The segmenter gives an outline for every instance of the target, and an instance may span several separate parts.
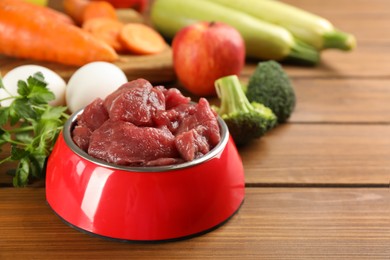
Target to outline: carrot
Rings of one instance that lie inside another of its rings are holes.
[[[75,22],[80,25],[82,24],[83,20],[83,15],[86,7],[89,3],[91,1],[87,0],[63,0],[62,4],[65,12],[67,14],[71,17],[72,17]]]
[[[115,9],[111,4],[105,1],[97,1],[95,2],[90,2],[87,4],[83,13],[83,22],[85,22],[90,19],[97,18],[108,18],[112,19],[117,20],[117,17]]]
[[[93,18],[88,20],[84,22],[82,28],[86,31],[90,33],[97,38],[105,42],[111,46],[117,51],[123,51],[123,46],[119,40],[119,34],[122,29],[124,24],[119,21],[108,18]]]
[[[1,0],[3,4],[12,5],[18,5],[20,9],[28,10],[31,8],[35,8],[41,11],[42,15],[46,16],[51,19],[59,21],[70,24],[74,24],[74,22],[71,17],[61,12],[60,12],[48,7],[36,5],[31,3],[20,0]]]
[[[135,54],[155,54],[160,52],[164,50],[167,46],[167,45],[162,36],[156,31],[152,28],[144,24],[138,23],[126,23],[122,29],[119,35],[120,40],[127,50]]]
[[[90,19],[103,17],[112,19],[117,20],[117,16],[115,8],[109,3],[105,1],[96,1],[92,2],[88,0],[63,0],[63,6],[65,13],[72,17],[77,24],[82,25],[86,21]]]
[[[135,10],[138,12],[143,13],[148,9],[149,5],[149,0],[109,0],[109,1],[115,8],[120,9],[128,9],[130,8]],[[100,1],[98,0],[91,0],[94,1]]]
[[[0,53],[5,55],[36,60],[49,61],[78,66],[83,65],[89,62],[101,60],[110,62],[115,61],[118,57],[114,49],[81,29],[75,26],[64,23],[44,15],[42,9],[34,7],[27,8],[18,2],[13,0],[13,4],[9,4],[11,0],[0,0]]]

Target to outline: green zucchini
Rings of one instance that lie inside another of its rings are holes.
[[[356,40],[353,35],[335,29],[332,23],[326,19],[304,10],[282,2],[273,0],[247,0],[243,1],[231,0],[208,0],[245,13],[246,13],[264,21],[279,25],[287,29],[297,38],[313,46],[319,50],[330,48],[345,50],[351,50],[355,48],[356,44]]]
[[[279,26],[266,22],[262,21],[247,14],[206,0],[156,0],[151,8],[151,20],[155,28],[163,35],[168,38],[173,38],[176,33],[184,27],[199,21],[222,22],[236,28],[241,34],[245,42],[247,56],[250,57],[265,60],[292,60],[307,64],[316,64],[319,60],[319,52],[313,47],[296,40],[289,31]]]

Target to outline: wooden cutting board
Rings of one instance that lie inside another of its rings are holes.
[[[144,78],[154,84],[174,81],[176,78],[173,68],[172,55],[172,51],[168,48],[167,50],[159,54],[153,55],[121,55],[118,61],[114,63],[125,72],[129,81],[138,78]],[[79,67],[64,65],[56,63],[28,60],[14,58],[0,55],[0,71],[3,76],[9,71],[14,68],[22,65],[31,64],[40,65],[48,68],[58,73],[66,82]]]
[[[168,47],[167,50],[159,54],[153,55],[121,55],[118,61],[113,64],[115,64],[124,71],[129,81],[138,78],[144,78],[154,84],[170,82],[174,81],[176,78],[173,68],[172,55],[172,50]],[[4,76],[9,71],[14,68],[22,65],[31,64],[40,65],[48,68],[56,72],[67,82],[71,76],[79,67],[64,65],[56,63],[19,59],[3,56],[0,53],[0,73]],[[117,9],[118,19],[125,23],[131,22],[142,23],[147,23],[145,17],[131,9]],[[62,1],[54,0],[48,0],[48,6],[58,11],[63,11]]]

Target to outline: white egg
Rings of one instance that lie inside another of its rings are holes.
[[[69,111],[73,113],[89,104],[97,98],[101,98],[103,99],[122,85],[127,82],[127,77],[121,69],[112,63],[104,62],[92,62],[81,67],[72,75],[68,82],[66,90],[66,101]]]
[[[54,93],[55,99],[48,103],[54,106],[65,105],[65,94],[66,82],[55,72],[45,67],[37,65],[22,65],[11,70],[2,78],[3,84],[8,91],[13,95],[17,95],[17,84],[20,79],[26,81],[29,76],[31,76],[37,72],[41,72],[43,74],[44,78],[47,83],[47,88]],[[4,89],[0,89],[0,100],[9,97],[9,95]],[[9,106],[13,99],[8,99],[0,102],[1,106]]]

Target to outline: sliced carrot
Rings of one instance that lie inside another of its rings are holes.
[[[93,1],[85,0],[63,0],[63,6],[65,13],[72,17],[77,24],[82,25],[86,21],[90,19],[97,18],[101,18],[103,17],[112,19],[117,20],[117,16],[115,8],[109,3],[105,1]]]
[[[75,22],[80,25],[82,24],[83,20],[83,15],[86,7],[90,1],[88,0],[63,0],[62,4],[65,12],[67,14],[71,17],[72,17]]]
[[[138,23],[129,23],[124,25],[119,35],[120,40],[126,49],[135,54],[155,54],[163,51],[167,46],[166,42],[160,34],[151,27],[144,24]]]
[[[83,22],[85,22],[89,20],[89,19],[100,18],[108,18],[112,19],[117,20],[117,17],[115,9],[111,4],[105,1],[98,1],[94,2],[89,2],[86,6],[83,15]]]
[[[84,22],[82,28],[86,31],[90,33],[97,38],[105,42],[111,46],[117,51],[123,51],[123,46],[119,40],[119,34],[122,29],[124,24],[119,21],[108,18],[94,18],[88,20]]]
[[[45,15],[39,7],[33,5],[29,8],[17,2],[10,3],[11,0],[0,0],[0,53],[5,55],[36,60],[48,61],[80,66],[90,62],[99,60],[112,62],[116,60],[118,56],[113,48],[79,28],[75,26],[64,23]]]
[[[142,13],[146,11],[149,5],[149,0],[108,0],[115,8],[120,9],[128,9],[130,8]],[[94,1],[98,1],[96,0],[91,0]]]

